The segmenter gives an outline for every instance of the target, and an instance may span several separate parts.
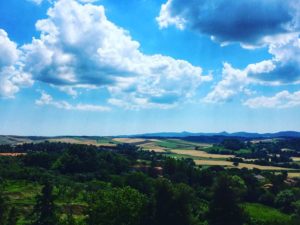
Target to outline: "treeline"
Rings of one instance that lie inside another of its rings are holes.
[[[0,225],[7,225],[23,224],[32,225],[169,225],[243,225],[283,225],[288,224],[299,225],[300,213],[300,182],[296,182],[291,185],[286,183],[287,174],[283,173],[278,175],[268,172],[232,169],[228,170],[218,166],[206,168],[197,167],[192,159],[174,159],[151,152],[142,151],[136,147],[125,144],[109,149],[104,149],[94,146],[45,142],[38,144],[26,144],[17,147],[28,154],[17,157],[0,157]],[[39,186],[34,202],[24,208],[17,204],[14,196],[9,195],[9,185],[11,181],[25,181]],[[244,203],[259,203],[280,210],[288,216],[288,221],[282,220],[265,223],[250,215]]]

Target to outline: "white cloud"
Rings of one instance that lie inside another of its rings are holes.
[[[300,57],[299,59],[300,51],[300,42],[299,33],[295,33],[288,35],[282,35],[278,37],[268,41],[269,43],[269,53],[274,57],[270,60],[268,60],[270,65],[268,70],[257,71],[249,70],[248,72],[248,76],[261,81],[278,84],[296,84],[300,82]],[[262,62],[258,64],[262,64]]]
[[[10,40],[7,34],[4,30],[0,29],[0,56],[1,54],[0,61],[0,97],[5,98],[11,98],[15,96],[13,95],[19,91],[20,87],[24,87],[32,85],[33,82],[29,73],[23,73],[22,66],[19,61],[18,61],[20,57],[20,53],[17,48],[16,44]]]
[[[212,103],[224,102],[236,95],[242,92],[246,92],[246,94],[250,92],[249,91],[246,87],[250,82],[245,71],[233,68],[230,64],[226,63],[224,63],[222,73],[222,80],[216,84],[211,92],[207,94],[207,95],[204,99],[205,102]]]
[[[78,86],[92,86],[108,88],[114,100],[127,101],[131,99],[142,99],[146,101],[137,101],[140,105],[156,106],[158,100],[160,105],[169,105],[191,97],[202,82],[211,80],[211,76],[202,76],[202,69],[187,62],[158,54],[154,55],[146,55],[139,50],[140,44],[132,39],[128,31],[124,30],[108,20],[105,15],[104,7],[90,4],[82,4],[74,0],[58,0],[48,12],[48,18],[37,22],[36,27],[41,33],[40,39],[34,39],[31,44],[23,45],[25,70],[33,75],[34,79],[57,86],[70,87],[73,93]],[[129,99],[128,95],[134,96]]]
[[[300,106],[300,91],[295,92],[291,93],[287,91],[282,91],[271,97],[267,97],[263,96],[250,99],[244,102],[244,105],[249,107],[252,108],[289,108],[293,107]]]
[[[110,108],[105,106],[96,105],[86,104],[79,104],[73,105],[65,101],[57,101],[53,99],[51,95],[47,94],[46,92],[42,92],[41,95],[40,99],[36,100],[36,104],[41,106],[44,105],[48,105],[53,106],[57,108],[67,110],[82,111],[99,112],[110,111]]]
[[[223,0],[215,1],[205,0],[199,1],[185,0],[167,0],[165,4],[162,4],[159,16],[156,19],[160,28],[165,28],[173,25],[179,29],[191,29],[210,36],[214,40],[224,45],[234,42],[239,42],[243,48],[253,49],[264,46],[268,47],[271,58],[257,63],[250,64],[242,69],[233,68],[230,64],[224,64],[222,75],[222,80],[215,85],[212,90],[204,99],[205,102],[215,103],[227,101],[240,94],[254,94],[248,87],[250,85],[273,85],[296,84],[300,83],[300,19],[300,1],[292,0],[285,1],[281,0],[277,0],[265,2],[258,0],[251,1],[245,0]]]
[[[177,29],[182,30],[184,29],[187,21],[182,17],[178,15],[176,16],[172,16],[170,11],[169,8],[171,7],[172,1],[173,0],[168,0],[166,3],[161,6],[160,14],[157,18],[156,16],[156,21],[158,22],[160,29],[166,28],[172,25],[174,25]]]
[[[207,102],[213,103],[224,102],[241,93],[247,94],[249,85],[264,85],[268,86],[273,85],[277,86],[287,84],[300,84],[300,39],[296,36],[293,35],[288,37],[284,36],[273,40],[270,44],[269,50],[270,54],[274,55],[273,59],[263,61],[249,65],[243,69],[234,68],[229,64],[225,62],[222,74],[222,79],[204,99]]]

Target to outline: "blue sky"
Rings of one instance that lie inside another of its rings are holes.
[[[37,135],[110,135],[170,131],[214,132],[229,131],[275,132],[282,130],[300,130],[300,37],[300,6],[297,0],[122,0],[51,0],[11,0],[0,2],[0,134]]]

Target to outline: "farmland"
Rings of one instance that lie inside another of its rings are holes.
[[[88,145],[59,142],[39,142],[35,144],[20,144],[10,147],[11,153],[0,154],[0,199],[3,199],[5,217],[13,215],[17,225],[34,225],[45,217],[57,221],[52,225],[102,225],[104,220],[107,225],[119,225],[124,218],[131,221],[123,224],[144,225],[166,225],[165,217],[175,225],[194,225],[193,220],[197,221],[201,224],[211,224],[211,220],[217,216],[209,216],[214,213],[215,205],[223,199],[223,192],[231,197],[225,199],[226,203],[225,208],[221,205],[218,215],[226,216],[229,210],[238,210],[235,214],[242,220],[250,219],[247,224],[252,225],[259,225],[264,224],[273,225],[298,224],[294,222],[297,217],[297,202],[300,192],[298,179],[293,178],[299,173],[293,170],[289,176],[281,171],[287,168],[257,165],[248,163],[239,163],[235,166],[229,159],[235,155],[225,155],[206,152],[207,145],[201,151],[196,143],[185,143],[190,145],[190,149],[177,149],[183,144],[178,140],[162,140],[169,143],[173,142],[175,149],[158,146],[163,141],[159,139],[143,140],[125,140],[138,145],[118,144],[109,148],[92,144]],[[146,142],[164,149],[161,153],[141,150],[139,145]],[[45,215],[40,215],[41,207],[48,207],[49,201],[53,209]],[[106,139],[106,142],[120,142],[124,139],[114,140]],[[21,149],[23,154],[13,155]],[[7,146],[2,146],[2,150],[10,148]],[[177,212],[175,221],[173,211]],[[163,210],[163,217],[159,214]],[[194,218],[183,222],[187,218]],[[194,144],[196,149],[191,149]],[[62,139],[67,142],[70,139]]]
[[[230,151],[223,146],[200,142],[189,141],[178,138],[164,138],[126,137],[50,137],[52,138],[46,137],[33,138],[27,137],[2,137],[1,140],[4,143],[13,143],[19,145],[23,143],[40,143],[44,141],[77,144],[90,145],[108,147],[115,147],[119,144],[129,144],[137,146],[146,151],[152,151],[169,157],[180,158],[191,158],[195,161],[196,165],[203,166],[222,166],[226,168],[243,168],[276,171],[284,171],[282,170],[290,171],[291,177],[300,177],[300,175],[297,170],[285,166],[273,165],[263,165],[255,163],[258,158],[243,158],[244,154],[246,156],[252,153],[251,151],[245,147],[235,151]],[[260,141],[251,141],[252,145],[258,145],[261,143],[277,143],[269,139]],[[239,162],[238,165],[233,166],[232,160],[237,156],[242,157],[242,162]],[[290,158],[295,164],[299,164],[300,158],[295,156]],[[16,157],[18,153],[14,153]]]

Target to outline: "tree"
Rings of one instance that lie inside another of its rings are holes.
[[[7,199],[4,194],[3,191],[3,185],[1,179],[0,182],[0,224],[5,224],[7,217],[7,212],[8,214],[7,210],[8,204]]]
[[[53,194],[53,186],[48,182],[47,181],[43,188],[41,193],[42,194],[37,197],[37,201],[33,211],[33,220],[31,224],[34,225],[57,225],[59,220],[56,214],[56,208],[54,202],[55,198]]]
[[[87,222],[88,225],[138,225],[142,224],[142,217],[145,210],[147,200],[146,196],[142,194],[136,190],[129,187],[123,188],[114,188],[106,190],[101,190],[92,195],[90,200],[87,215],[88,213]]]
[[[10,210],[7,222],[7,225],[16,225],[17,223],[17,213],[15,207],[12,207]]]
[[[68,205],[67,214],[65,218],[63,219],[62,224],[65,225],[76,225],[76,223],[75,219],[73,215],[73,210],[71,205]]]
[[[155,203],[155,208],[154,223],[152,224],[159,225],[171,224],[174,225],[190,225],[194,224],[197,219],[194,214],[193,205],[195,198],[193,190],[188,186],[184,184],[179,184],[173,185],[169,180],[165,179],[158,179],[156,183],[156,187],[154,199]]]
[[[224,148],[235,151],[242,149],[245,146],[243,142],[237,139],[227,139],[223,140],[221,144],[225,147]]]
[[[213,189],[213,196],[209,208],[208,217],[208,221],[210,225],[242,225],[245,221],[246,217],[244,211],[239,205],[239,197],[237,193],[234,185],[235,181],[230,176],[226,175],[221,175],[218,179]]]
[[[292,203],[292,202],[296,201],[295,195],[294,194],[292,190],[284,190],[280,192],[279,192],[276,197],[275,199],[275,203],[283,212],[287,212],[287,213],[291,212],[293,208]]]

